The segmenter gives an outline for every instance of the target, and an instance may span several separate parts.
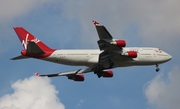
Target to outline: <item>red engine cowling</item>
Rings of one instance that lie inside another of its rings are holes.
[[[117,45],[115,46],[121,47],[125,47],[126,45],[126,44],[125,40],[116,40],[112,42],[109,44]]]
[[[103,75],[101,76],[106,77],[113,77],[113,72],[110,70],[104,70],[103,73]]]
[[[125,55],[131,58],[136,58],[137,56],[137,52],[135,51],[128,51]]]
[[[68,79],[71,79],[75,81],[84,81],[85,77],[84,79],[84,75],[80,74],[78,75],[68,77]]]
[[[21,53],[24,57],[25,56],[27,55],[26,50],[22,50]]]

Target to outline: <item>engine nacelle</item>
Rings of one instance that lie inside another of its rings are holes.
[[[136,58],[137,56],[137,52],[135,51],[129,51],[126,53],[124,54],[130,58]]]
[[[21,53],[23,56],[26,56],[27,54],[26,50],[22,50]]]
[[[77,75],[68,77],[68,79],[70,79],[76,81],[84,81],[85,77],[84,79],[84,75],[80,74]]]
[[[116,40],[112,42],[110,42],[110,44],[115,45],[119,47],[125,47],[126,45],[126,44],[125,40]]]
[[[101,76],[106,77],[113,77],[113,72],[110,70],[104,70],[103,73],[103,75]]]

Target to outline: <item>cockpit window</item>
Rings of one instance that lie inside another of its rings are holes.
[[[157,48],[158,49],[153,50],[158,53],[162,53],[163,51],[161,49]]]

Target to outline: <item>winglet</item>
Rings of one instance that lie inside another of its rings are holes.
[[[93,20],[92,22],[93,22],[95,26],[100,25],[98,22]]]
[[[39,73],[35,72],[34,74],[38,77],[40,76]]]

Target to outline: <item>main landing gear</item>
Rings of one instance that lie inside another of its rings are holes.
[[[99,79],[102,75],[102,71],[103,67],[100,63],[96,68],[96,71],[95,69],[94,74],[98,74],[97,75]]]
[[[103,73],[103,71],[94,71],[94,75],[95,73],[98,77],[98,78],[102,77]]]
[[[158,64],[156,64],[156,72],[159,72],[160,71],[160,67],[159,69]]]

